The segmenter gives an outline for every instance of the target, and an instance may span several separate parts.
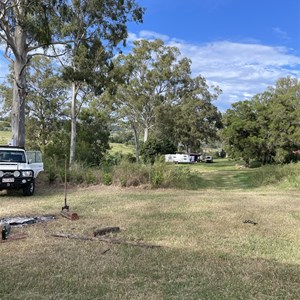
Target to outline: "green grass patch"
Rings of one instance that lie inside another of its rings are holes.
[[[283,188],[300,188],[300,162],[296,163],[292,163],[284,165],[274,165],[264,166],[255,170],[255,171],[251,177],[252,183],[258,186],[278,185]]]
[[[212,163],[199,163],[191,165],[190,166],[191,171],[195,173],[200,179],[197,184],[197,188],[202,189],[225,189],[229,190],[238,189],[248,189],[253,188],[258,185],[250,179],[254,170],[247,168],[241,168],[243,162],[224,159],[217,159]]]
[[[123,154],[130,154],[134,155],[135,152],[134,147],[133,145],[127,145],[119,143],[110,143],[110,147],[111,149],[109,151],[110,154],[122,153]]]
[[[11,132],[9,131],[0,131],[0,145],[7,145],[9,140],[11,137]]]

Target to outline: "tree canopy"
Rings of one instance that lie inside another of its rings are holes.
[[[271,87],[266,91],[253,97],[251,101],[243,101],[232,104],[232,109],[227,110],[224,116],[224,125],[223,136],[228,154],[233,158],[243,158],[247,164],[252,160],[258,160],[264,164],[274,162],[282,163],[291,161],[295,158],[293,151],[300,149],[300,81],[289,77],[283,78],[277,80],[275,87]]]
[[[162,40],[149,41],[141,40],[134,42],[134,47],[131,53],[118,56],[114,63],[118,71],[122,76],[122,83],[118,84],[115,92],[110,98],[115,114],[133,130],[135,137],[136,155],[138,159],[139,145],[139,136],[142,132],[144,143],[148,140],[150,134],[154,134],[160,139],[172,139],[174,144],[184,142],[189,151],[195,146],[196,141],[205,140],[207,136],[216,138],[215,131],[222,121],[216,107],[210,102],[219,96],[220,89],[216,88],[211,92],[204,78],[200,76],[192,79],[191,70],[191,62],[187,57],[182,57],[178,48],[165,45]]]
[[[66,45],[65,51],[70,51],[70,45],[74,45],[77,60],[82,67],[83,63],[88,67],[91,60],[91,55],[95,55],[95,42],[90,45],[90,41],[97,41],[96,46],[101,49],[113,49],[121,41],[125,41],[127,36],[127,22],[132,21],[142,22],[143,9],[133,0],[105,0],[101,1],[91,0],[48,0],[44,1],[30,0],[7,0],[0,3],[0,41],[6,44],[5,56],[13,63],[13,78],[14,82],[12,108],[12,137],[20,147],[25,145],[25,107],[27,92],[26,69],[32,57],[39,54],[44,54],[44,50],[51,45]],[[75,71],[72,78],[83,76]],[[89,54],[89,60],[85,59]],[[41,50],[37,53],[37,49]]]

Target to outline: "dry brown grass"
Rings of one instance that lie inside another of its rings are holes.
[[[95,187],[71,189],[68,194],[68,205],[81,216],[78,221],[69,221],[59,215],[64,199],[62,187],[39,190],[35,196],[25,198],[17,194],[0,196],[0,217],[22,215],[58,214],[55,221],[18,228],[13,228],[12,233],[28,232],[28,238],[20,241],[0,243],[0,299],[180,299],[300,299],[300,235],[299,190],[284,191],[273,189],[265,190],[259,189],[248,191],[239,190],[227,191],[203,190],[199,191],[157,190],[95,186]],[[100,242],[62,239],[51,237],[55,233],[68,233],[90,235],[95,227],[99,228],[106,226],[119,226],[122,232],[112,235],[127,240],[142,240],[148,243],[162,245],[162,249],[147,249],[131,246],[107,244]],[[257,225],[243,223],[244,220],[256,220]]]

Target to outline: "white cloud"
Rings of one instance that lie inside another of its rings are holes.
[[[217,85],[222,89],[223,93],[215,103],[221,110],[226,110],[234,102],[251,98],[255,94],[265,91],[268,86],[274,85],[278,78],[289,76],[300,78],[300,57],[293,54],[291,49],[281,46],[276,47],[260,44],[256,40],[244,42],[219,41],[203,44],[192,44],[182,40],[171,38],[166,35],[150,31],[141,31],[139,34],[129,33],[128,40],[128,46],[133,41],[139,39],[147,39],[152,40],[158,38],[163,40],[165,44],[178,47],[183,56],[190,58],[192,61],[192,71],[195,76],[200,74],[206,78],[209,84]],[[2,55],[4,48],[0,44],[0,78],[6,76],[8,67],[8,62]]]
[[[276,28],[272,28],[273,31],[275,35],[281,39],[285,40],[289,40],[290,38],[287,33],[278,27],[274,27]]]
[[[134,35],[138,38],[148,37],[151,39],[161,37],[167,45],[176,46],[180,51],[182,55],[192,60],[192,71],[194,75],[202,75],[207,79],[208,83],[217,85],[224,91],[215,104],[222,110],[229,108],[230,104],[234,102],[251,98],[255,94],[265,91],[267,87],[275,84],[276,80],[282,77],[290,76],[300,78],[300,57],[292,54],[290,49],[283,47],[276,47],[260,44],[258,42],[248,43],[243,42],[219,41],[199,45],[188,43],[182,40],[173,39],[153,32],[148,32],[143,31],[141,35]]]
[[[134,33],[128,33],[128,37],[127,40],[128,42],[132,42],[136,40],[145,39],[149,40],[160,39],[164,41],[168,41],[169,39],[170,38],[166,35],[161,34],[151,31],[140,31],[138,35]]]

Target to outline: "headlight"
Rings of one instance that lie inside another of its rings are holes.
[[[20,172],[18,171],[14,171],[13,175],[15,176],[13,177],[19,177],[20,176]]]
[[[33,175],[32,171],[22,171],[22,176],[25,177],[32,177]]]
[[[3,171],[0,171],[0,177],[3,177],[4,174]]]

